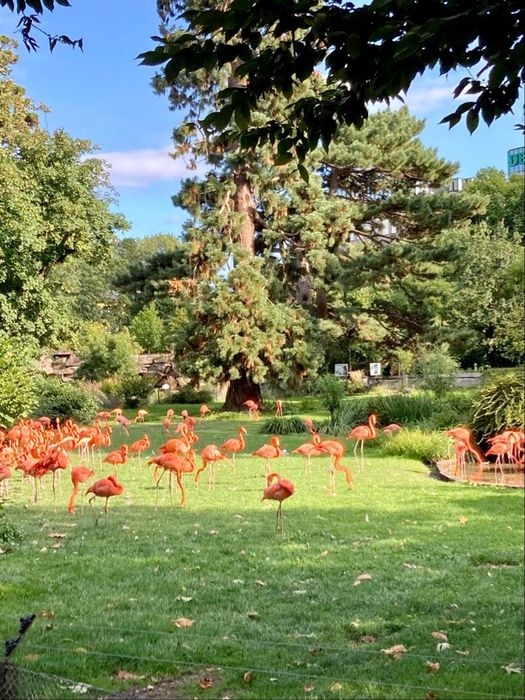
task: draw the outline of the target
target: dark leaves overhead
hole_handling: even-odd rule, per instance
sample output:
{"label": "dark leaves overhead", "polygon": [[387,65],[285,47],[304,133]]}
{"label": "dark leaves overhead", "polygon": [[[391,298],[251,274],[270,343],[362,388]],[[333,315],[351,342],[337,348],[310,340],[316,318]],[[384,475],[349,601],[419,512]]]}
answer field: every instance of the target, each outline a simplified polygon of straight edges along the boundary
{"label": "dark leaves overhead", "polygon": [[[297,147],[294,154],[301,162],[320,142],[326,149],[340,123],[361,126],[368,115],[368,104],[379,101],[388,102],[408,89],[417,75],[436,66],[443,75],[458,70],[468,71],[453,93],[456,98],[466,93],[474,97],[443,119],[451,128],[464,118],[469,131],[475,131],[481,118],[488,124],[513,110],[524,77],[523,4],[517,0],[463,0],[412,2],[393,0],[373,0],[360,8],[349,2],[306,0],[233,0],[226,9],[186,9],[181,16],[188,23],[189,31],[166,38],[156,38],[162,45],[140,55],[144,65],[163,65],[166,79],[170,83],[176,82],[180,74],[233,64],[241,85],[235,92],[225,90],[219,94],[218,108],[206,117],[206,126],[232,138],[250,132],[250,145],[290,141]],[[318,95],[291,102],[284,118],[255,124],[253,120],[254,109],[261,96],[277,92],[289,98],[295,85],[308,79],[317,70],[326,72],[326,86]],[[161,4],[165,16],[180,8],[181,3],[163,0]],[[278,149],[280,161],[294,149],[282,149]],[[236,129],[232,129],[230,119],[233,113]]]}

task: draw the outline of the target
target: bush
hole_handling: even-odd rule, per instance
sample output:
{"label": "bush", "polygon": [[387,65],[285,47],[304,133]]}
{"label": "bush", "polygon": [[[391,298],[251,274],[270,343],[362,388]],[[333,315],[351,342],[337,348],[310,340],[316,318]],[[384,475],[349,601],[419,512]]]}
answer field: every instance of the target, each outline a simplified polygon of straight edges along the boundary
{"label": "bush", "polygon": [[388,437],[384,442],[383,449],[387,454],[409,458],[416,459],[426,464],[434,464],[440,459],[444,458],[448,453],[448,439],[444,433],[435,431],[424,431],[420,429],[413,429],[409,430],[403,430]]}
{"label": "bush", "polygon": [[8,519],[1,502],[0,503],[0,543],[5,544],[9,544],[11,545],[22,541],[22,537],[20,533],[17,529]]}
{"label": "bush", "polygon": [[326,375],[321,377],[317,381],[318,390],[321,395],[322,402],[329,412],[332,420],[336,413],[342,406],[345,396],[345,382],[332,375]]}
{"label": "bush", "polygon": [[469,423],[471,417],[473,401],[478,392],[466,391],[451,392],[451,393],[437,401],[433,412],[428,421],[422,421],[426,428],[445,430],[460,425],[464,425]]}
{"label": "bush", "polygon": [[341,435],[345,434],[354,427],[359,424],[363,424],[367,422],[369,414],[368,401],[348,401],[339,408],[330,419],[322,424],[321,429],[333,435]]}
{"label": "bush", "polygon": [[351,371],[346,382],[345,391],[347,395],[355,395],[365,393],[369,391],[368,387],[363,383],[364,376],[364,372],[360,370],[355,371]]}
{"label": "bush", "polygon": [[507,429],[523,429],[525,408],[524,395],[525,388],[523,372],[512,371],[490,380],[488,384],[481,388],[479,396],[473,403],[471,424],[479,440],[492,436]]}
{"label": "bush", "polygon": [[126,408],[134,408],[147,403],[154,389],[154,382],[152,379],[138,375],[129,375],[117,378],[116,387],[117,395],[121,404]]}
{"label": "bush", "polygon": [[32,375],[29,369],[30,359],[18,343],[0,332],[0,424],[10,426],[20,418],[29,414],[36,404],[36,393]]}
{"label": "bush", "polygon": [[118,333],[112,334],[106,331],[95,333],[90,337],[87,343],[87,350],[83,355],[83,361],[77,373],[78,378],[94,381],[98,381],[116,375],[133,375],[137,370],[136,355],[139,349],[130,336],[129,331],[126,329]]}
{"label": "bush", "polygon": [[261,425],[259,432],[266,434],[282,435],[302,433],[306,431],[304,420],[298,416],[291,416],[289,417],[275,417],[264,421]]}
{"label": "bush", "polygon": [[423,388],[433,391],[437,396],[441,396],[452,390],[454,383],[454,375],[459,371],[459,363],[449,354],[447,345],[445,344],[440,347],[428,351],[420,360],[417,365],[417,373],[421,376]]}
{"label": "bush", "polygon": [[85,423],[92,421],[101,407],[101,403],[91,391],[80,382],[65,382],[55,377],[41,377],[35,382],[38,399],[38,404],[33,413],[36,417],[45,415],[53,420],[57,418],[64,420],[70,417],[75,421]]}
{"label": "bush", "polygon": [[213,400],[213,395],[210,389],[204,388],[199,389],[194,387],[189,384],[184,385],[177,392],[173,393],[170,399],[170,403],[183,404],[197,404],[208,403]]}

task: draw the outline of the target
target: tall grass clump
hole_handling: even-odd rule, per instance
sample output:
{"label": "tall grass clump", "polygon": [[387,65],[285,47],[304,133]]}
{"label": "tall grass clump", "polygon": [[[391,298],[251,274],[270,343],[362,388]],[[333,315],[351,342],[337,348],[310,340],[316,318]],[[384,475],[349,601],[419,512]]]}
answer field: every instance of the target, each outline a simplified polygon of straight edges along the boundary
{"label": "tall grass clump", "polygon": [[448,440],[444,433],[436,431],[427,431],[417,428],[409,430],[403,430],[389,437],[383,444],[383,450],[387,454],[409,458],[416,459],[426,464],[434,464],[440,459],[446,457],[448,450]]}
{"label": "tall grass clump", "polygon": [[479,439],[486,438],[507,429],[523,429],[524,425],[525,402],[524,398],[525,388],[523,372],[514,371],[503,375],[498,375],[487,383],[480,391],[479,397],[473,403],[471,424]]}
{"label": "tall grass clump", "polygon": [[298,416],[291,416],[289,417],[275,417],[264,421],[261,425],[259,432],[264,434],[283,435],[302,433],[306,431],[304,420]]}

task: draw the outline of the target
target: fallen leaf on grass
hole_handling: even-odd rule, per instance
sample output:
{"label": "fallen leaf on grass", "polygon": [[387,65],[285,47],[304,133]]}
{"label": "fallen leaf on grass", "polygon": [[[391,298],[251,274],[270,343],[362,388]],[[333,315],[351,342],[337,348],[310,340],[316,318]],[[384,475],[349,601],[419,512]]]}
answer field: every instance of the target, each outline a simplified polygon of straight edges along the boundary
{"label": "fallen leaf on grass", "polygon": [[338,683],[335,683],[330,686],[329,691],[333,693],[338,692],[343,689],[343,688],[342,684]]}
{"label": "fallen leaf on grass", "polygon": [[372,578],[373,577],[369,574],[365,573],[356,577],[356,578],[353,584],[355,586],[360,585],[361,582],[371,580]]}
{"label": "fallen leaf on grass", "polygon": [[256,580],[255,583],[256,586],[259,587],[266,587],[267,585],[264,581],[260,580]]}
{"label": "fallen leaf on grass", "polygon": [[376,638],[372,635],[364,635],[360,637],[360,641],[366,644],[376,643]]}
{"label": "fallen leaf on grass", "polygon": [[451,646],[448,642],[444,642],[437,644],[437,650],[438,652],[442,652],[448,650],[452,648],[452,644]]}
{"label": "fallen leaf on grass", "polygon": [[243,676],[243,681],[246,683],[251,683],[253,679],[253,673],[250,671],[246,672],[245,672]]}
{"label": "fallen leaf on grass", "polygon": [[194,620],[193,620],[186,618],[183,617],[170,621],[174,624],[179,628],[187,628],[191,627],[194,623]]}
{"label": "fallen leaf on grass", "polygon": [[418,568],[418,566],[414,564],[408,563],[403,563],[402,565],[407,568],[410,569],[414,569]]}
{"label": "fallen leaf on grass", "polygon": [[251,611],[247,613],[247,617],[250,619],[259,619],[260,617],[260,616],[257,612],[253,611]]}
{"label": "fallen leaf on grass", "polygon": [[391,647],[387,649],[381,649],[381,651],[387,655],[391,656],[396,659],[399,659],[401,654],[407,652],[406,648],[403,644],[399,644]]}
{"label": "fallen leaf on grass", "polygon": [[52,550],[53,549],[58,549],[63,547],[63,544],[61,543],[55,543],[51,545]]}
{"label": "fallen leaf on grass", "polygon": [[112,673],[112,676],[119,680],[131,680],[142,679],[146,677],[143,675],[138,675],[134,673],[123,670],[117,670]]}
{"label": "fallen leaf on grass", "polygon": [[86,648],[82,647],[78,647],[74,649],[75,652],[80,654],[84,654],[88,653],[88,650]]}
{"label": "fallen leaf on grass", "polygon": [[457,655],[468,656],[470,652],[467,650],[461,651],[463,650],[456,650]]}
{"label": "fallen leaf on grass", "polygon": [[464,516],[460,516],[458,519],[459,523],[462,524],[466,524],[468,522],[468,518]]}
{"label": "fallen leaf on grass", "polygon": [[518,664],[514,663],[510,663],[509,665],[499,667],[505,670],[507,674],[516,673],[522,673],[522,669],[521,668]]}
{"label": "fallen leaf on grass", "polygon": [[40,657],[40,655],[38,654],[27,654],[24,656],[24,660],[31,662],[37,661]]}
{"label": "fallen leaf on grass", "polygon": [[428,700],[436,700],[437,698],[436,692],[430,691],[425,695],[425,699]]}
{"label": "fallen leaf on grass", "polygon": [[47,611],[43,610],[38,613],[38,615],[39,617],[44,618],[48,618],[52,619],[55,618],[55,614],[54,611]]}
{"label": "fallen leaf on grass", "polygon": [[193,600],[193,597],[180,595],[176,597],[176,601],[183,602],[189,602]]}
{"label": "fallen leaf on grass", "polygon": [[57,538],[57,539],[66,537],[66,534],[64,533],[54,532],[48,534],[48,537],[53,538]]}
{"label": "fallen leaf on grass", "polygon": [[5,548],[5,549],[0,547],[0,555],[6,554],[12,551],[12,549],[8,547],[9,548]]}
{"label": "fallen leaf on grass", "polygon": [[213,687],[213,680],[208,677],[204,677],[199,683],[199,687],[202,689],[208,689]]}
{"label": "fallen leaf on grass", "polygon": [[326,556],[330,553],[329,552],[328,550],[323,550],[325,551],[321,552],[321,556],[325,557]]}
{"label": "fallen leaf on grass", "polygon": [[45,547],[43,547],[38,551],[41,553],[46,553],[48,552],[48,548],[44,546]]}
{"label": "fallen leaf on grass", "polygon": [[439,631],[434,631],[430,634],[436,639],[441,640],[446,642],[448,639],[447,633],[446,633]]}
{"label": "fallen leaf on grass", "polygon": [[304,691],[307,692],[312,692],[315,688],[315,686],[306,684],[308,685],[304,685]]}

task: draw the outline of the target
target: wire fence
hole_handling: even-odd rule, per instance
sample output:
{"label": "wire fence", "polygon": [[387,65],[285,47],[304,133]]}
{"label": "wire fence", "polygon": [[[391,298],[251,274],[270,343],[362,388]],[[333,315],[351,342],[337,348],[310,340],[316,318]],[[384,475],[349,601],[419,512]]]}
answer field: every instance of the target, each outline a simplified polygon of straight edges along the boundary
{"label": "wire fence", "polygon": [[106,691],[88,684],[78,682],[50,674],[36,672],[17,666],[11,662],[4,661],[0,663],[0,700],[62,700],[69,698],[81,697],[90,700],[109,695]]}

